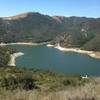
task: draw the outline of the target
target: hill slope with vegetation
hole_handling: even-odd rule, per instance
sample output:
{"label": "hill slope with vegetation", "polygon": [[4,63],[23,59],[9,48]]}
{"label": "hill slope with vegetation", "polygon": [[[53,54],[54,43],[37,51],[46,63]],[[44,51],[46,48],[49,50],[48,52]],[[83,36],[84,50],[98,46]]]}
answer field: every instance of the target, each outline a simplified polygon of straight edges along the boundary
{"label": "hill slope with vegetation", "polygon": [[28,70],[24,69],[20,69],[11,67],[7,68],[0,68],[0,99],[3,100],[99,100],[100,98],[100,78],[92,78],[84,79],[80,76],[76,75],[72,76],[67,75],[63,75],[55,73],[48,71],[39,70],[33,69]]}
{"label": "hill slope with vegetation", "polygon": [[[10,17],[0,18],[0,42],[37,42],[37,43],[49,41],[53,41],[53,43],[57,43],[58,42],[62,45],[60,46],[69,47],[82,47],[80,48],[91,50],[100,51],[100,49],[97,47],[95,47],[95,44],[100,47],[99,41],[100,43],[100,38],[97,37],[100,35],[100,18],[95,18],[77,17],[73,16],[71,17],[55,16],[51,16],[45,15],[38,13],[28,12],[30,13],[25,13],[18,15]],[[96,42],[94,41],[97,40]],[[94,42],[91,42],[92,41]]]}

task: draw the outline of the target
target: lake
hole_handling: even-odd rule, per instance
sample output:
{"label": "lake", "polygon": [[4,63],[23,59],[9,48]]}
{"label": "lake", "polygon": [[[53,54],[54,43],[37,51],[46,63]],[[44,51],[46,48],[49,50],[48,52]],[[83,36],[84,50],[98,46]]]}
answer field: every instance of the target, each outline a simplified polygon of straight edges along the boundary
{"label": "lake", "polygon": [[11,47],[13,47],[20,51],[24,53],[24,55],[16,59],[16,65],[20,67],[34,68],[39,69],[49,70],[51,71],[58,72],[66,74],[78,74],[83,75],[96,76],[100,76],[100,59],[98,59],[92,58],[86,55],[70,52],[64,52],[57,50],[59,49],[54,48],[50,48],[45,45],[30,46],[20,45],[14,45]]}

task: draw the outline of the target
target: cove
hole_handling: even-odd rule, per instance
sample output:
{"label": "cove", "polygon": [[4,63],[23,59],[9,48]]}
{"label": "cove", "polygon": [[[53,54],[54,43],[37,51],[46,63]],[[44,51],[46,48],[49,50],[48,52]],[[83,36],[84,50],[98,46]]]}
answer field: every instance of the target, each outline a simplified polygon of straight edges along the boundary
{"label": "cove", "polygon": [[50,48],[45,45],[30,46],[24,45],[12,45],[14,46],[10,46],[16,48],[18,51],[19,49],[19,51],[24,53],[24,55],[16,59],[16,66],[20,67],[33,68],[39,69],[48,70],[61,73],[68,74],[76,74],[92,76],[100,76],[100,59],[98,59],[92,58],[86,55],[81,54],[72,52],[63,52],[55,48]]}

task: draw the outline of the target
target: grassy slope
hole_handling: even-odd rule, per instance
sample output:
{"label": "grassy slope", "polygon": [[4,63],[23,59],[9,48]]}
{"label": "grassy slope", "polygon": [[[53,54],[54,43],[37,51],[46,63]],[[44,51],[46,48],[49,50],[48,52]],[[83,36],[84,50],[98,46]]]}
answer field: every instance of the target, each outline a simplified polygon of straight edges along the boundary
{"label": "grassy slope", "polygon": [[[87,81],[85,78],[85,80],[78,76],[70,76],[62,75],[55,73],[54,73],[47,71],[31,70],[19,69],[13,68],[9,68],[3,69],[5,68],[1,68],[0,71],[0,100],[100,100],[100,78],[89,78]],[[34,83],[34,87],[30,89],[26,86],[28,86],[30,82],[32,82]],[[25,86],[28,88],[23,88],[23,86]],[[16,83],[19,82],[18,85],[18,87]],[[3,83],[3,87],[2,85],[1,83]],[[7,81],[4,81],[5,80]],[[19,80],[21,81],[18,81]]]}
{"label": "grassy slope", "polygon": [[[71,91],[72,88],[73,90],[83,86],[87,83],[88,83],[87,80],[82,79],[80,76],[67,76],[54,73],[48,71],[32,70],[19,69],[13,68],[1,68],[0,71],[0,100],[2,99],[5,100],[9,100],[10,97],[10,100],[39,100],[40,97],[41,99],[41,100],[47,96],[47,98],[51,98],[50,97],[54,98],[52,100],[56,99],[59,97],[56,95],[62,95],[62,93],[65,93],[66,95],[67,90],[70,91]],[[28,84],[32,83],[31,84],[31,85]],[[57,96],[56,98],[54,97]],[[34,99],[31,98],[33,97]],[[50,99],[46,99],[48,100]],[[61,100],[60,98],[59,100]],[[12,98],[14,99],[11,99]],[[20,99],[17,99],[18,98]]]}
{"label": "grassy slope", "polygon": [[[52,91],[52,90],[56,91],[56,90],[65,88],[67,86],[71,86],[84,85],[85,81],[86,80],[84,80],[78,75],[70,76],[62,75],[55,73],[47,71],[37,70],[29,70],[13,68],[1,68],[0,71],[0,85],[1,87],[6,89],[9,90],[20,88],[25,90],[40,89],[38,90],[48,91]],[[28,84],[31,83],[31,85]]]}

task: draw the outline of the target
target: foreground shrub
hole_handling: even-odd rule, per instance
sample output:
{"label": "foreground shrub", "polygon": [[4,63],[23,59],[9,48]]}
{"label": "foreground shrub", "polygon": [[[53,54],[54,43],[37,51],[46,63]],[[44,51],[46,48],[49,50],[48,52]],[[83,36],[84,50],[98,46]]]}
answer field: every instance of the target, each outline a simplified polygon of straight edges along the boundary
{"label": "foreground shrub", "polygon": [[8,90],[14,90],[18,88],[26,90],[31,90],[37,88],[37,86],[35,84],[34,79],[33,79],[30,77],[15,77],[9,76],[11,77],[4,77],[1,79],[0,80],[0,87],[4,88]]}

